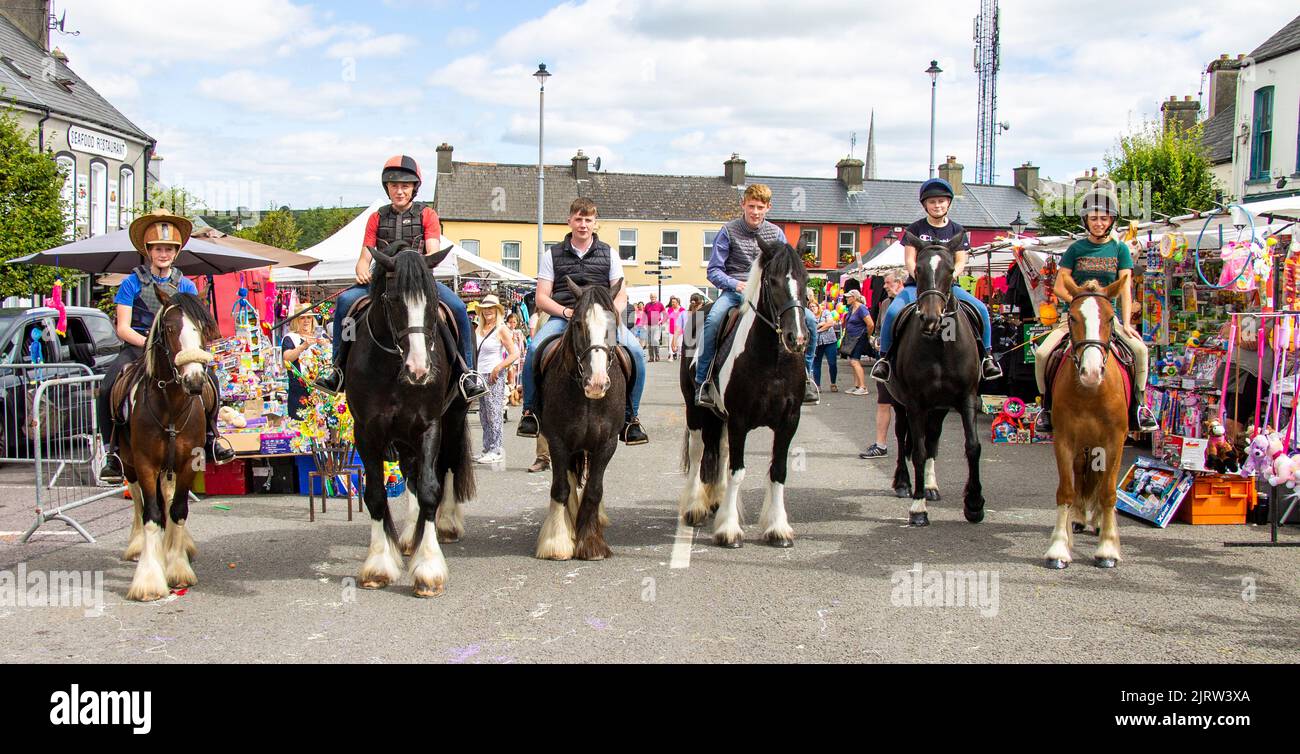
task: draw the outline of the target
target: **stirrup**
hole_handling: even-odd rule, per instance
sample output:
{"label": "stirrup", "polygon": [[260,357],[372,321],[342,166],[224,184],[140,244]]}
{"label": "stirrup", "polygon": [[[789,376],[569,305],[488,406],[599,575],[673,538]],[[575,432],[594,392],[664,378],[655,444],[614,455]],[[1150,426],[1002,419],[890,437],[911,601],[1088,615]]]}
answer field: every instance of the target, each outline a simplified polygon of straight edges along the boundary
{"label": "stirrup", "polygon": [[482,377],[478,372],[472,371],[468,371],[462,374],[458,384],[458,389],[461,395],[467,402],[479,397],[487,393],[489,389]]}
{"label": "stirrup", "polygon": [[885,358],[879,358],[873,366],[869,376],[879,382],[888,382],[892,375],[890,362]]}
{"label": "stirrup", "polygon": [[[210,444],[212,460],[216,465],[223,465],[236,459],[236,452],[228,440],[223,436],[219,435],[215,435]],[[224,460],[220,460],[221,456],[218,449],[224,449],[228,455]]]}

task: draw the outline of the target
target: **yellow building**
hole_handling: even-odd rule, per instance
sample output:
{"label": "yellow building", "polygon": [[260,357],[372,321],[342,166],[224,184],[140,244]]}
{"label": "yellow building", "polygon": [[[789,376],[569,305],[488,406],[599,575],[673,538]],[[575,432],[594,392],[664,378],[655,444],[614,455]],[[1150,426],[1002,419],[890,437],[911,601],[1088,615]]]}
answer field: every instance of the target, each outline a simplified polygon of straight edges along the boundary
{"label": "yellow building", "polygon": [[[580,150],[568,166],[545,166],[544,244],[549,247],[566,237],[569,204],[579,196],[592,198],[599,206],[598,236],[620,254],[628,285],[654,285],[658,260],[667,274],[665,283],[693,285],[708,289],[706,270],[714,235],[727,220],[739,217],[742,186],[734,186],[724,177],[592,172]],[[443,233],[469,251],[532,276],[537,272],[537,166],[452,161],[452,147],[444,144],[438,148],[438,175],[434,204],[442,223]]]}

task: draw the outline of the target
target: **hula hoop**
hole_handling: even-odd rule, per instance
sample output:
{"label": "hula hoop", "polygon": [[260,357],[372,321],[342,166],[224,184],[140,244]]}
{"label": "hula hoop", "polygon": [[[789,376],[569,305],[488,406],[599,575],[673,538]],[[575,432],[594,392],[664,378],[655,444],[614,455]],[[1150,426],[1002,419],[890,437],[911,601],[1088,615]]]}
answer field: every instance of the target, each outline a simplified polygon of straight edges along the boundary
{"label": "hula hoop", "polygon": [[1010,397],[1004,402],[1003,411],[1009,417],[1013,419],[1020,419],[1025,415],[1026,405],[1022,399],[1015,397]]}
{"label": "hula hoop", "polygon": [[1241,209],[1248,221],[1250,229],[1252,245],[1245,263],[1236,278],[1226,285],[1216,285],[1212,283],[1204,276],[1201,264],[1200,251],[1204,234],[1210,222],[1218,216],[1217,214],[1208,216],[1198,236],[1196,246],[1193,250],[1194,261],[1198,276],[1205,285],[1215,289],[1225,289],[1235,285],[1245,275],[1248,270],[1253,271],[1254,244],[1259,243],[1251,215],[1245,208],[1238,204],[1229,204],[1228,209],[1236,208]]}

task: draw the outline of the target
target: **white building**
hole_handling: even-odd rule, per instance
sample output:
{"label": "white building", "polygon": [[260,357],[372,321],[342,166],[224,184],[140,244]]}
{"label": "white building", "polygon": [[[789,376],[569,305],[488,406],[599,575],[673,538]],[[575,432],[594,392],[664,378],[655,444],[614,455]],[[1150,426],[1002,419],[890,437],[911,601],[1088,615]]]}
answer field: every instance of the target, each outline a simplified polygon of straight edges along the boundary
{"label": "white building", "polygon": [[1254,201],[1300,195],[1300,15],[1248,55],[1238,77],[1233,135],[1232,192],[1239,200]]}

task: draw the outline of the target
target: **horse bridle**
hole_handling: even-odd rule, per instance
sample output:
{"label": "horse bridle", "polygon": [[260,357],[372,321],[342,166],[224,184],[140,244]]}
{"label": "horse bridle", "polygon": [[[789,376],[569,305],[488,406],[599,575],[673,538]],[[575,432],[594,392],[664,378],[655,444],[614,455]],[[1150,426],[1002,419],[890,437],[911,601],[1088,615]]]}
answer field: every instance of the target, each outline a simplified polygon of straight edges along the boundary
{"label": "horse bridle", "polygon": [[[612,366],[614,358],[612,349],[618,347],[616,333],[615,339],[613,346],[609,345],[607,340],[602,339],[599,343],[592,343],[580,352],[575,350],[577,365],[577,373],[576,378],[581,385],[588,378],[585,363],[587,356],[594,352],[604,352],[608,363]],[[611,312],[606,312],[607,319],[613,316]],[[575,309],[574,320],[578,320]],[[606,327],[606,333],[612,328]],[[572,321],[570,327],[572,328]]]}
{"label": "horse bridle", "polygon": [[[161,430],[167,434],[168,442],[162,470],[174,470],[175,441],[178,434],[186,428],[193,414],[194,398],[202,402],[202,392],[196,395],[188,394],[185,413],[179,427],[175,423],[165,424],[149,402],[145,402],[147,412]],[[165,322],[165,316],[179,305],[170,304],[158,314],[158,328],[161,332],[162,347],[167,363],[172,368],[172,379],[162,380],[151,374],[149,378],[155,381],[159,390],[164,392],[168,384],[180,384],[179,370],[175,363],[175,357],[170,346],[168,335],[170,331]],[[151,349],[158,346],[148,344]]]}
{"label": "horse bridle", "polygon": [[[1089,339],[1075,340],[1067,322],[1067,331],[1071,347],[1071,356],[1077,371],[1082,371],[1081,356],[1090,347],[1100,349],[1102,356],[1102,366],[1101,371],[1104,376],[1109,354],[1110,343],[1099,339]],[[1075,299],[1086,297],[1095,297],[1109,300],[1108,296],[1102,291],[1086,291],[1080,291],[1074,295]]]}
{"label": "horse bridle", "polygon": [[[381,349],[391,354],[397,355],[405,360],[406,354],[402,347],[403,340],[412,333],[428,336],[428,329],[422,325],[416,326],[409,326],[400,330],[395,329],[387,304],[387,289],[380,297],[380,300],[366,314],[368,320],[375,308],[382,309],[389,333],[394,333],[394,347],[391,348],[382,343],[375,336],[373,327],[368,327],[371,340]],[[395,273],[385,273],[385,280],[395,279]],[[433,305],[437,306],[436,291]],[[437,315],[435,307],[435,319]]]}
{"label": "horse bridle", "polygon": [[[800,303],[797,295],[787,304],[778,311],[772,319],[768,319],[759,308],[746,299],[744,302],[755,314],[758,318],[772,329],[779,338],[782,336],[784,331],[780,323],[784,314],[792,309],[799,310],[806,310],[806,306]],[[797,321],[802,321],[802,313],[797,311],[797,315],[801,318]],[[758,285],[762,286],[763,282],[760,280]],[[762,294],[762,290],[760,288],[760,298]]]}

